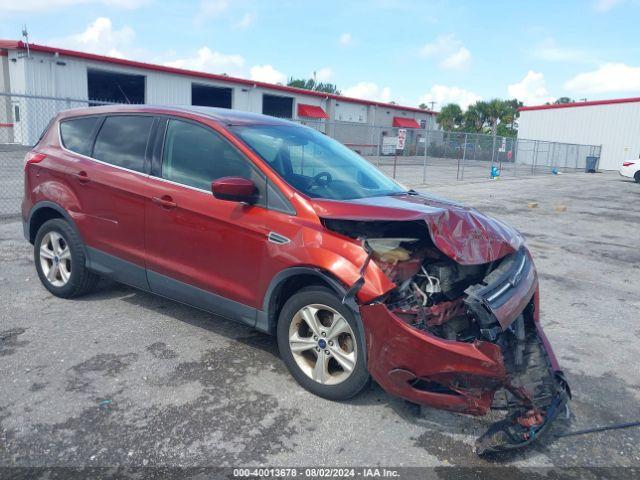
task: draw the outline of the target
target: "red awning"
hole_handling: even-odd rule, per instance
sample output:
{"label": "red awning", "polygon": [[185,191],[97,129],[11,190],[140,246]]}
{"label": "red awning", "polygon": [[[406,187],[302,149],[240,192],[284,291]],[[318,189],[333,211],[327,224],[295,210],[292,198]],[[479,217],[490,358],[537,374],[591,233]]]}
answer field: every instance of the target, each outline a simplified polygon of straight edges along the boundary
{"label": "red awning", "polygon": [[392,126],[394,127],[407,128],[415,128],[419,129],[420,127],[419,123],[414,119],[413,118],[395,117],[394,116]]}
{"label": "red awning", "polygon": [[320,119],[326,119],[329,117],[324,110],[319,106],[310,105],[306,104],[298,104],[298,117],[304,117]]}

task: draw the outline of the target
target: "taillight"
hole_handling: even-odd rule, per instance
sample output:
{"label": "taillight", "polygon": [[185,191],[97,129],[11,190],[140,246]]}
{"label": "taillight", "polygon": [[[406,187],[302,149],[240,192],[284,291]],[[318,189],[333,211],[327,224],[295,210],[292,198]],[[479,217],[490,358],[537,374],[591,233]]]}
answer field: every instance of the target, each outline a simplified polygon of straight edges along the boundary
{"label": "taillight", "polygon": [[623,165],[623,167],[628,167],[634,165],[634,162],[624,162]]}
{"label": "taillight", "polygon": [[33,152],[28,152],[25,158],[25,169],[28,165],[32,164],[35,164],[40,162],[46,158],[45,154]]}

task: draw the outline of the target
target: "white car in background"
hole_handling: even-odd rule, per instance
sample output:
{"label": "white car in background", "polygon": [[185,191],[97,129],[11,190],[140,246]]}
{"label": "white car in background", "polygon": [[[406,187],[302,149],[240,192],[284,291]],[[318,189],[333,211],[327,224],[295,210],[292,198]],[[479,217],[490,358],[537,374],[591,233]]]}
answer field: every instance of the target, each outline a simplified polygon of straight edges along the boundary
{"label": "white car in background", "polygon": [[624,161],[619,171],[620,175],[627,177],[632,178],[638,183],[640,183],[640,159],[635,161]]}

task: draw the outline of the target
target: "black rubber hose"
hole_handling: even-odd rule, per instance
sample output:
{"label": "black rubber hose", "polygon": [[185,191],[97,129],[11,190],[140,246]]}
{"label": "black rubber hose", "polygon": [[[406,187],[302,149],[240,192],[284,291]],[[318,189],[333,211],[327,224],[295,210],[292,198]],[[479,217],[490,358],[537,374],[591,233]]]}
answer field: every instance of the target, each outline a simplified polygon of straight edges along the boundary
{"label": "black rubber hose", "polygon": [[563,433],[556,436],[560,437],[566,437],[586,434],[599,432],[613,430],[623,429],[633,427],[640,426],[640,421],[634,421],[636,422],[631,422],[612,425],[606,426],[595,427],[587,429],[569,432]]}

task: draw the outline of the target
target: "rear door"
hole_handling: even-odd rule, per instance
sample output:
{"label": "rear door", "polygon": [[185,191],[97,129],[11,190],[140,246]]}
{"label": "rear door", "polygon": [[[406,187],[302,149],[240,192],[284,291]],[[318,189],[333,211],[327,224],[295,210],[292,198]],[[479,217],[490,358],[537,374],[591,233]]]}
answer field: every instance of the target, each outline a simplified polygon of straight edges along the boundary
{"label": "rear door", "polygon": [[[266,247],[270,212],[266,208],[266,178],[248,159],[219,133],[201,124],[169,117],[165,122],[165,135],[161,145],[161,165],[156,177],[149,177],[150,198],[146,206],[146,234],[148,279],[151,289],[160,294],[240,319],[252,326],[255,321],[255,309],[262,307],[261,285],[263,266],[266,256]],[[211,182],[226,175],[251,179],[257,186],[260,197],[256,205],[248,205],[214,198],[211,192]]]}
{"label": "rear door", "polygon": [[81,232],[88,249],[90,266],[123,282],[148,289],[145,272],[144,219],[147,157],[147,149],[155,120],[154,116],[126,114],[122,115],[110,115],[100,118],[95,138],[88,148],[82,141],[78,148],[73,147],[72,120],[61,123],[61,137],[64,147],[76,154],[71,156],[73,161],[69,165],[69,175],[79,198],[79,214],[83,216]]}

